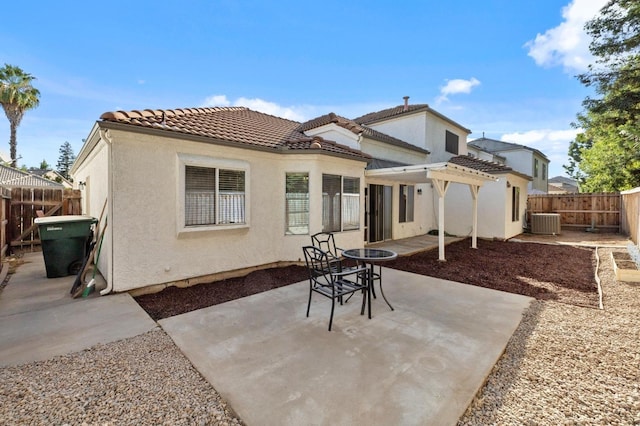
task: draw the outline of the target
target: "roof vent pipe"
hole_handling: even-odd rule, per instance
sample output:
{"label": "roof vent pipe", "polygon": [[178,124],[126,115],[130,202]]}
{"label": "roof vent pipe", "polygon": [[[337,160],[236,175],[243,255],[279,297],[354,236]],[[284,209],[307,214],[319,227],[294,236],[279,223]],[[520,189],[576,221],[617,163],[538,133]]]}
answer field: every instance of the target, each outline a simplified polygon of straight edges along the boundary
{"label": "roof vent pipe", "polygon": [[403,97],[404,101],[404,104],[403,111],[408,111],[409,108],[408,105],[409,96],[405,96]]}

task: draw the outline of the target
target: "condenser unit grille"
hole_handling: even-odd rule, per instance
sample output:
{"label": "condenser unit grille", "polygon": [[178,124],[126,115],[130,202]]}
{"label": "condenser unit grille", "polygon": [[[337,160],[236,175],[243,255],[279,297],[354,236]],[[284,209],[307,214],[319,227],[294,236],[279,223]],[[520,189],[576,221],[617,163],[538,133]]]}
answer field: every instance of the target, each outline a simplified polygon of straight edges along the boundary
{"label": "condenser unit grille", "polygon": [[560,216],[559,214],[543,213],[537,214],[532,214],[531,219],[531,232],[534,234],[538,234],[555,235],[560,234],[561,229]]}

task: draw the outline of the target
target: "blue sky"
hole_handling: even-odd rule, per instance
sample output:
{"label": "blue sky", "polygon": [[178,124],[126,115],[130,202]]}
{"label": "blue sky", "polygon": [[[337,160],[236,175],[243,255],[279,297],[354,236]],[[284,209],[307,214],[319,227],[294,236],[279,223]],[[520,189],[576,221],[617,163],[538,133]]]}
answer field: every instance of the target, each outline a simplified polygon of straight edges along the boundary
{"label": "blue sky", "polygon": [[[222,105],[239,105],[300,121],[331,112],[350,118],[400,104],[404,95],[410,96],[409,103],[425,103],[473,131],[468,140],[483,136],[519,143],[541,150],[551,159],[549,176],[564,175],[568,145],[577,131],[571,127],[585,97],[592,93],[574,78],[591,62],[584,22],[594,16],[606,0],[538,0],[534,2],[503,0],[432,2],[415,0],[401,2],[332,0],[320,2],[288,1],[168,1],[53,2],[36,0],[23,4],[8,2],[2,6],[3,22],[0,28],[0,62],[18,66],[38,79],[33,84],[41,91],[41,106],[26,113],[18,131],[19,165],[38,166],[43,159],[55,168],[62,143],[69,141],[77,155],[92,126],[103,112],[115,110],[160,109]],[[3,114],[0,118],[0,149],[8,153],[9,124]]]}

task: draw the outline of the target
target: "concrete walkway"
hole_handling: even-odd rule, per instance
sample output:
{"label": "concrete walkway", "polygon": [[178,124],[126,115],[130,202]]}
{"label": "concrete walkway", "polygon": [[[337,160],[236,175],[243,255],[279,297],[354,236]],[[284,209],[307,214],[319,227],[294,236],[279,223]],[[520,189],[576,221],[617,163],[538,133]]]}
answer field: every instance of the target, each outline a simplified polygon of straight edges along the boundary
{"label": "concrete walkway", "polygon": [[10,284],[4,288],[0,294],[0,366],[15,365],[48,359],[58,356],[87,349],[100,343],[107,343],[138,335],[157,327],[156,323],[150,318],[128,294],[119,294],[100,297],[95,293],[86,298],[73,299],[69,293],[76,276],[47,279],[42,253],[27,253],[23,258],[24,262],[10,279]]}
{"label": "concrete walkway", "polygon": [[317,295],[313,298],[310,317],[305,317],[309,283],[300,283],[163,320],[159,323],[199,371],[230,404],[247,425],[352,425],[455,424],[484,382],[520,322],[522,314],[531,302],[530,298],[384,268],[385,293],[395,308],[392,312],[381,299],[374,300],[372,320],[360,315],[359,295],[346,305],[336,307],[332,333],[327,330],[331,302]]}

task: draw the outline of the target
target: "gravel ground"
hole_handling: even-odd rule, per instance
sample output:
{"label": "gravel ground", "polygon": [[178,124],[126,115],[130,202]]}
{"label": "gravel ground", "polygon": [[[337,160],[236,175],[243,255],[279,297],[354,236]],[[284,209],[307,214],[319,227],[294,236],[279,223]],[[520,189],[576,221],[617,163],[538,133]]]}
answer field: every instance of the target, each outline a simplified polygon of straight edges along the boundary
{"label": "gravel ground", "polygon": [[162,330],[158,329],[142,335],[104,345],[98,345],[88,350],[54,358],[50,360],[0,369],[0,424],[7,425],[236,425],[242,424],[208,382],[201,376]]}
{"label": "gravel ground", "polygon": [[[463,425],[640,425],[640,285],[615,282],[608,249],[599,249],[602,262],[600,274],[604,296],[604,310],[573,306],[552,301],[534,301],[483,388],[458,424]],[[242,424],[213,388],[203,379],[162,330],[158,329],[143,335],[45,361],[0,369],[0,424],[98,424],[102,425],[165,424],[201,424],[230,425]]]}
{"label": "gravel ground", "polygon": [[610,259],[610,249],[598,249],[601,260],[600,276],[603,292],[604,310],[585,308],[554,302],[535,301],[511,339],[504,354],[494,368],[486,383],[458,424],[469,425],[640,425],[640,284],[616,282]]}

